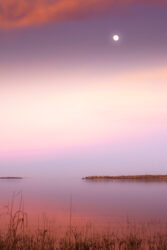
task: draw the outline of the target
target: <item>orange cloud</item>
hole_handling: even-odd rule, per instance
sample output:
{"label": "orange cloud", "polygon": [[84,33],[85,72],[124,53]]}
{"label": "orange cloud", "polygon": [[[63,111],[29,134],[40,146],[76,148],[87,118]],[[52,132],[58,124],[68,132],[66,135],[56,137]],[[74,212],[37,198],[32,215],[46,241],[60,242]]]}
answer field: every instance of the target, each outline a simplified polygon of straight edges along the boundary
{"label": "orange cloud", "polygon": [[[104,10],[106,10],[110,7],[121,4],[136,2],[142,2],[138,0],[116,0],[118,1],[112,0],[0,0],[0,27],[3,28],[21,27],[28,26],[36,24],[41,24],[53,21],[70,20],[81,18],[94,15]],[[146,0],[143,2],[152,3],[159,3],[167,0]]]}

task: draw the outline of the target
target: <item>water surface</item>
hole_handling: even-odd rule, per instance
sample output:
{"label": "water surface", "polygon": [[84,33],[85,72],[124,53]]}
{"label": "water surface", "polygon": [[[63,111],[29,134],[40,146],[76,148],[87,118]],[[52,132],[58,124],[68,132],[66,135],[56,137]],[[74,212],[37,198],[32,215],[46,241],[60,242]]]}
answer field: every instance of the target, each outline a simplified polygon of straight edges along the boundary
{"label": "water surface", "polygon": [[24,204],[24,209],[27,213],[30,221],[34,223],[44,216],[61,225],[68,225],[71,219],[73,223],[82,223],[87,222],[105,224],[110,224],[114,225],[122,223],[128,220],[143,221],[167,221],[167,201],[166,197],[167,189],[167,182],[130,182],[112,181],[92,182],[83,180],[79,178],[61,178],[63,177],[49,178],[27,178],[20,180],[0,180],[0,201],[1,215],[11,201],[13,195],[15,194],[15,209],[19,205],[20,193],[22,193]]}

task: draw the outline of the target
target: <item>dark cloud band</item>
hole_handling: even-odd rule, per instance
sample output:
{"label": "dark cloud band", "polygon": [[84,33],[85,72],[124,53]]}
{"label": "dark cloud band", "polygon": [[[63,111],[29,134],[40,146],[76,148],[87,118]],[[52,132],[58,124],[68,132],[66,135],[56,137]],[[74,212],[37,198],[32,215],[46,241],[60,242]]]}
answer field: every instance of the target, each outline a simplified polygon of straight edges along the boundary
{"label": "dark cloud band", "polygon": [[[135,2],[141,2],[141,0],[116,0],[118,1],[112,0],[0,0],[0,27],[5,28],[22,27],[41,24],[49,22],[54,22],[64,20],[73,20],[87,17],[93,15],[98,15],[102,11],[106,10],[116,5],[129,4]],[[165,0],[146,0],[142,2],[150,4],[156,3],[158,4],[167,2]]]}

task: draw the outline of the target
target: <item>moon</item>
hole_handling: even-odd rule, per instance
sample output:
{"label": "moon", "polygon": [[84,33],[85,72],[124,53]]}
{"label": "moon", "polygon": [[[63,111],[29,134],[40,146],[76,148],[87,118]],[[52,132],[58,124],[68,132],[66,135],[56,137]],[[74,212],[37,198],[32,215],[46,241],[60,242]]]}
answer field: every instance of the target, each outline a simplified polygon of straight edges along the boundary
{"label": "moon", "polygon": [[113,40],[116,42],[120,41],[118,40],[120,39],[118,35],[113,35]]}

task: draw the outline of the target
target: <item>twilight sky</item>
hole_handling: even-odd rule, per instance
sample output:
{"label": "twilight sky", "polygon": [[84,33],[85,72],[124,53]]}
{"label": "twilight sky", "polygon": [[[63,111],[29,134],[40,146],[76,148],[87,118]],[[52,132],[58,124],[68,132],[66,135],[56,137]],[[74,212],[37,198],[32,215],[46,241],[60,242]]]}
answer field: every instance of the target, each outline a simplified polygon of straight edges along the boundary
{"label": "twilight sky", "polygon": [[[165,172],[167,164],[166,152],[167,144],[167,32],[167,4],[165,0],[121,0],[115,1],[109,0],[0,0],[0,150],[1,174],[6,175],[14,174],[31,176],[39,170],[44,174],[50,169],[52,173],[68,173],[72,175],[142,173]],[[111,39],[114,34],[120,35],[120,40],[117,44]]]}

